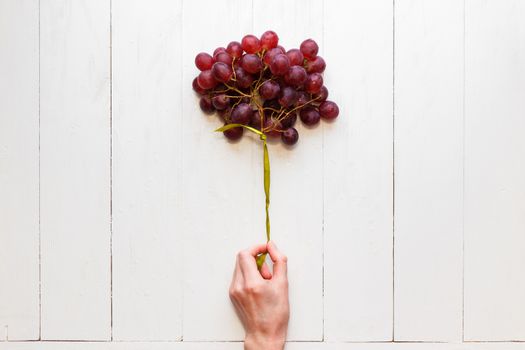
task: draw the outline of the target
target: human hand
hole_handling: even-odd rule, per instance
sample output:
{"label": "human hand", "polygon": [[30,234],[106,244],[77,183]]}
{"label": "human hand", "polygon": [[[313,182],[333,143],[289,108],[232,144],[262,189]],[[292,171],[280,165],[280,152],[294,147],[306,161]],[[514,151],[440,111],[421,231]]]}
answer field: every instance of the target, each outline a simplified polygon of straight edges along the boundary
{"label": "human hand", "polygon": [[[229,291],[230,297],[240,319],[246,331],[245,344],[245,350],[282,350],[285,343],[289,317],[288,281],[287,276],[287,257],[280,252],[272,241],[267,244],[259,245],[238,253],[233,277]],[[268,252],[273,262],[273,274],[269,268],[265,263],[259,272],[256,263],[256,255]]]}

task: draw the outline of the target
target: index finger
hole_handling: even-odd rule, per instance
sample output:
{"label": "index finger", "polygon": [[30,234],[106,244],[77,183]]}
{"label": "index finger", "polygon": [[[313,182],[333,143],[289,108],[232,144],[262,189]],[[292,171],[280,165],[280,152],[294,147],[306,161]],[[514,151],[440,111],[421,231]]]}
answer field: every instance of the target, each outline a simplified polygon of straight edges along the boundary
{"label": "index finger", "polygon": [[263,245],[258,245],[245,250],[239,253],[239,264],[243,275],[245,279],[249,282],[253,282],[262,279],[262,277],[257,267],[256,258],[258,254],[266,253],[267,249],[266,244],[261,244]]}

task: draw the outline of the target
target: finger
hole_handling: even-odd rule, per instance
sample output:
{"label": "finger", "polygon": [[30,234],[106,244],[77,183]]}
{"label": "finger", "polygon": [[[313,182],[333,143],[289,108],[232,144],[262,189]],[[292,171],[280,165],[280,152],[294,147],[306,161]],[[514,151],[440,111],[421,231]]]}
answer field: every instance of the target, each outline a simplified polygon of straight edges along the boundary
{"label": "finger", "polygon": [[280,278],[287,278],[287,258],[276,246],[273,241],[269,241],[267,245],[269,254],[273,262],[273,272],[275,277]]}
{"label": "finger", "polygon": [[252,247],[248,249],[249,254],[255,257],[260,254],[266,253],[267,251],[267,244],[261,244]]}
{"label": "finger", "polygon": [[262,280],[262,277],[258,270],[256,260],[256,255],[262,250],[258,249],[248,249],[239,253],[238,258],[239,265],[243,276],[244,282],[246,284],[257,282]]}
{"label": "finger", "polygon": [[243,278],[239,263],[239,258],[237,257],[235,266],[234,270],[231,284],[231,288],[240,288],[241,285],[242,287],[243,282]]}
{"label": "finger", "polygon": [[269,267],[266,263],[264,263],[261,268],[260,271],[261,276],[265,279],[268,280],[272,278],[272,274]]}

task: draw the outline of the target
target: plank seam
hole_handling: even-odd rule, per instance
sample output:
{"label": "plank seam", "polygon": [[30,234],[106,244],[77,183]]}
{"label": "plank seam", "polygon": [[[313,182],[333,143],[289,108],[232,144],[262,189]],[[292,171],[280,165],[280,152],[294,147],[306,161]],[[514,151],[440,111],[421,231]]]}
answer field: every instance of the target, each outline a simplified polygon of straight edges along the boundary
{"label": "plank seam", "polygon": [[41,87],[41,0],[38,0],[38,259],[39,267],[38,265],[39,285],[39,304],[38,309],[39,321],[38,340],[42,340],[42,272],[41,249],[41,150],[41,95],[40,91]]}
{"label": "plank seam", "polygon": [[466,112],[465,101],[466,91],[466,0],[463,0],[463,78],[462,115],[463,118],[462,123],[462,174],[462,287],[461,285],[462,291],[462,323],[461,327],[462,341],[465,342],[465,148],[466,142],[465,143]]}
{"label": "plank seam", "polygon": [[112,22],[113,18],[112,13],[112,0],[110,0],[109,3],[109,73],[110,77],[109,81],[110,87],[109,91],[110,95],[109,107],[110,139],[110,339],[113,340],[113,47],[112,49],[113,41],[113,33]]}
{"label": "plank seam", "polygon": [[392,0],[392,333],[391,338],[392,342],[395,341],[395,0]]}

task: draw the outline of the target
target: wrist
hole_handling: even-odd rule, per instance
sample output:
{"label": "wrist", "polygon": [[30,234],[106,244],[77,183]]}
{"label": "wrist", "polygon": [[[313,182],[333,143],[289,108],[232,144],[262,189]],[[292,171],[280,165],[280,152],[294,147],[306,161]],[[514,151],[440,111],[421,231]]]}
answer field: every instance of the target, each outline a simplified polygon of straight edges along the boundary
{"label": "wrist", "polygon": [[285,336],[277,336],[271,337],[258,334],[247,334],[245,339],[244,346],[245,350],[283,350],[285,343]]}

